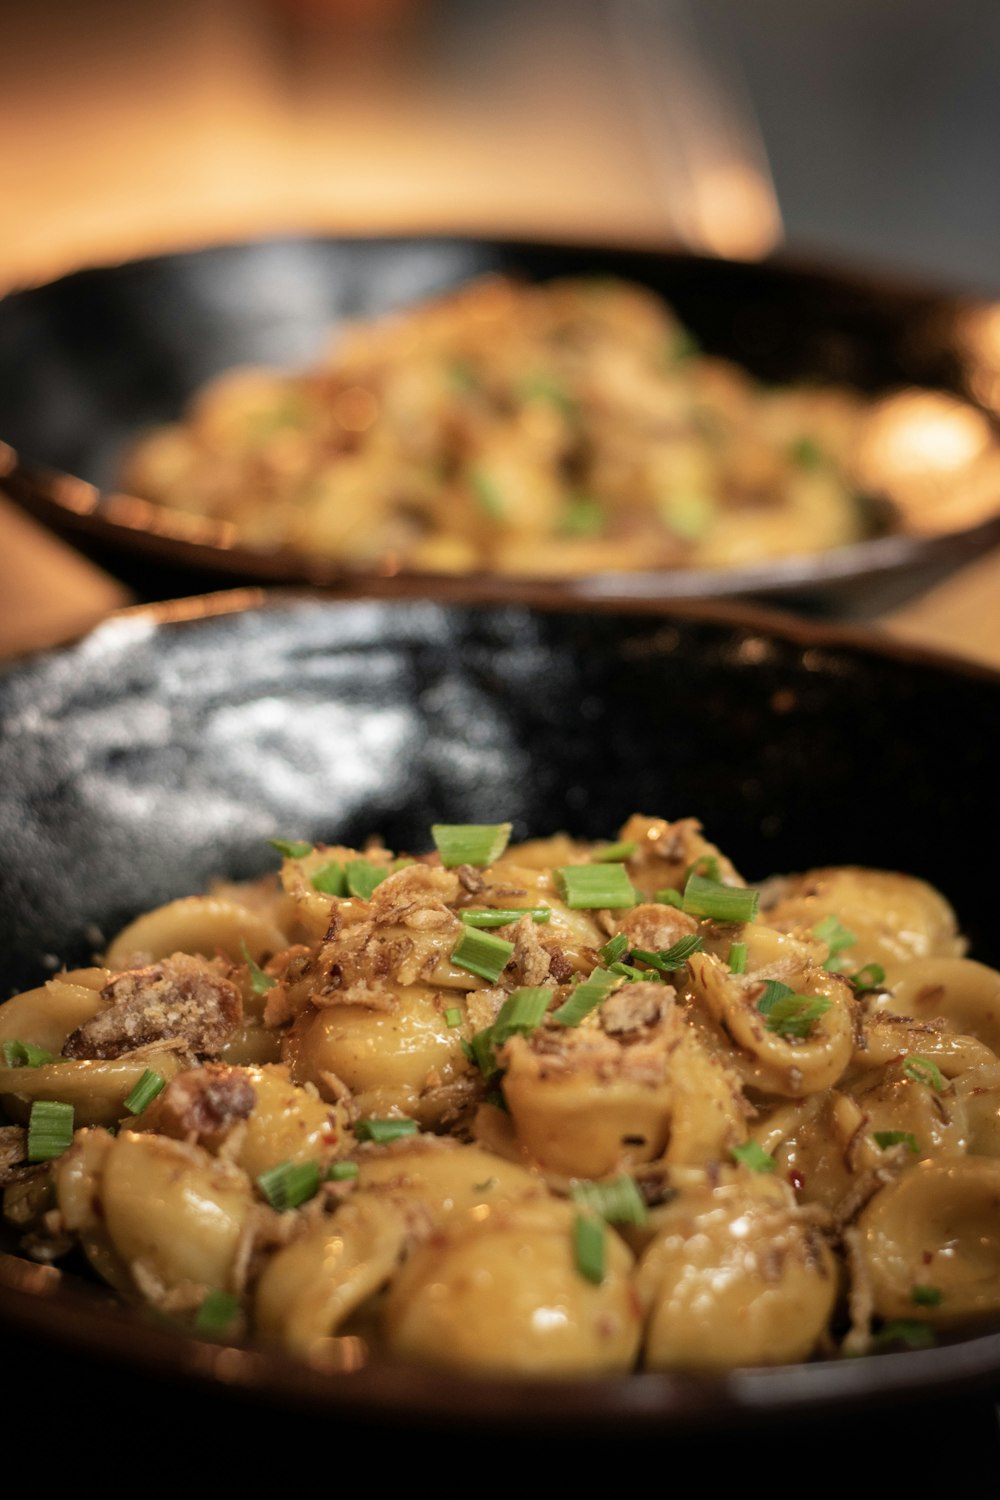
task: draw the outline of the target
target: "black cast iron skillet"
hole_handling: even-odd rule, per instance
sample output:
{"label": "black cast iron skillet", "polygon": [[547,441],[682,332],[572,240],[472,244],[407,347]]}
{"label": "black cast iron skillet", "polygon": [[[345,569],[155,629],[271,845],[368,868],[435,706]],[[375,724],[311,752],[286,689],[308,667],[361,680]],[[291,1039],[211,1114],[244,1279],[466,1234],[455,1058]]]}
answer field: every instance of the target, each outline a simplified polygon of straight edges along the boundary
{"label": "black cast iron skillet", "polygon": [[[353,842],[376,830],[395,848],[426,848],[430,822],[514,820],[514,838],[564,829],[608,839],[631,811],[696,816],[750,879],[818,864],[855,862],[905,870],[937,884],[956,905],[975,957],[1000,965],[996,883],[987,878],[1000,837],[995,781],[1000,675],[835,630],[738,609],[613,613],[264,597],[251,592],[123,612],[76,645],[29,659],[0,676],[0,975],[4,996],[84,960],[137,911],[200,888],[218,872],[244,878],[273,867],[269,836]],[[149,1422],[174,1432],[195,1421],[255,1435],[270,1456],[324,1435],[336,1445],[373,1443],[381,1464],[446,1461],[460,1435],[475,1437],[477,1456],[559,1449],[565,1474],[603,1450],[710,1461],[715,1477],[759,1472],[760,1454],[794,1470],[834,1447],[855,1453],[868,1433],[905,1466],[924,1426],[934,1439],[918,1466],[922,1477],[961,1439],[966,1460],[992,1441],[984,1416],[1000,1389],[1000,1332],[982,1331],[933,1349],[697,1378],[655,1374],[610,1380],[533,1383],[468,1377],[376,1361],[352,1374],[323,1375],[264,1349],[223,1350],[118,1308],[74,1271],[39,1266],[0,1254],[0,1325],[9,1362],[67,1393],[61,1420],[100,1424],[113,1391],[118,1445],[146,1443]]]}
{"label": "black cast iron skillet", "polygon": [[[362,239],[288,238],[204,249],[79,273],[0,300],[0,483],[15,499],[137,586],[140,597],[161,598],[240,580],[320,583],[350,593],[460,597],[467,585],[447,576],[344,572],[337,564],[287,551],[255,554],[216,523],[187,518],[114,493],[124,447],[141,428],[177,417],[186,398],[211,376],[234,364],[300,365],[318,355],[341,320],[382,313],[493,270],[538,280],[558,275],[615,275],[636,279],[667,297],[707,351],[732,357],[766,380],[820,379],[851,384],[870,394],[916,383],[970,396],[981,382],[962,331],[973,305],[965,299],[894,280],[803,266],[780,258],[757,265],[618,247],[427,237]],[[592,575],[557,585],[566,600],[710,598],[753,594],[866,615],[894,604],[1000,539],[1000,493],[983,497],[982,508],[959,528],[944,518],[924,535],[888,534],[826,553],[726,571],[663,570]],[[479,577],[474,586],[498,599],[537,599],[537,586],[514,577]]]}

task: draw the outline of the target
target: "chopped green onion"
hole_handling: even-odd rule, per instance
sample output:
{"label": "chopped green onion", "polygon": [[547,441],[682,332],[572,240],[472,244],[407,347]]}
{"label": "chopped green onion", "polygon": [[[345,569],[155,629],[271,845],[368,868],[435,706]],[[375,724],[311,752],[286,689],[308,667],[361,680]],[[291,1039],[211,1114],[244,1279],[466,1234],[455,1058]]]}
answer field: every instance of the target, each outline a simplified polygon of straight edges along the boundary
{"label": "chopped green onion", "polygon": [[766,1029],[786,1039],[805,1039],[809,1036],[814,1022],[831,1008],[832,1001],[824,997],[796,993],[788,986],[773,980],[766,983],[763,994],[757,1003],[757,1010],[764,1016]]}
{"label": "chopped green onion", "polygon": [[573,1185],[571,1195],[576,1202],[598,1214],[609,1223],[645,1224],[649,1216],[647,1207],[633,1177],[625,1173],[604,1182],[584,1182]]}
{"label": "chopped green onion", "polygon": [[730,1148],[730,1154],[739,1163],[758,1173],[767,1173],[774,1172],[778,1166],[774,1157],[763,1149],[757,1142],[751,1140],[741,1145]]}
{"label": "chopped green onion", "polygon": [[655,892],[654,897],[655,902],[661,904],[666,904],[678,909],[683,909],[683,898],[681,892],[673,888],[665,888]]}
{"label": "chopped green onion", "polygon": [[478,377],[472,366],[465,360],[456,359],[449,362],[446,368],[448,378],[454,388],[460,392],[470,392],[478,389],[479,383]]}
{"label": "chopped green onion", "polygon": [[630,940],[625,932],[619,932],[598,950],[598,955],[603,963],[610,966],[620,960],[629,948]]}
{"label": "chopped green onion", "polygon": [[133,1089],[124,1100],[124,1108],[134,1115],[141,1114],[166,1086],[166,1078],[155,1070],[146,1069],[143,1073]]}
{"label": "chopped green onion", "polygon": [[746,974],[747,966],[748,948],[746,943],[735,943],[730,946],[728,961],[730,972],[737,974]]}
{"label": "chopped green onion", "polygon": [[527,1035],[534,1031],[544,1018],[555,992],[549,987],[522,987],[513,991],[503,1003],[491,1028],[493,1048],[499,1048],[513,1034]]}
{"label": "chopped green onion", "polygon": [[447,868],[469,865],[479,867],[489,866],[501,856],[508,845],[513,824],[506,822],[494,825],[432,825],[431,833],[443,865]]}
{"label": "chopped green onion", "polygon": [[928,1306],[939,1306],[943,1299],[942,1291],[938,1288],[931,1285],[920,1284],[912,1286],[910,1295],[912,1302],[917,1305]]}
{"label": "chopped green onion", "polygon": [[507,925],[529,915],[536,924],[549,923],[553,909],[547,906],[520,908],[466,908],[459,913],[460,918],[466,925],[477,928],[493,928]]}
{"label": "chopped green onion", "polygon": [[681,363],[698,356],[701,351],[701,345],[695,336],[687,329],[683,327],[679,327],[668,348],[668,363]]}
{"label": "chopped green onion", "polygon": [[241,939],[241,950],[248,967],[252,993],[259,996],[265,994],[276,985],[277,980],[267,975],[252,957],[247,947],[245,939]]}
{"label": "chopped green onion", "polygon": [[820,466],[823,461],[823,451],[813,438],[808,436],[801,436],[791,444],[788,451],[791,462],[801,469],[811,470]]}
{"label": "chopped green onion", "polygon": [[540,372],[529,376],[518,382],[517,393],[522,401],[545,400],[558,407],[562,415],[567,419],[574,417],[577,411],[577,404],[560,382],[550,375]]}
{"label": "chopped green onion", "polygon": [[74,1130],[74,1109],[71,1104],[53,1101],[39,1101],[32,1103],[29,1120],[27,1140],[27,1158],[29,1162],[41,1162],[55,1158],[67,1150],[72,1143]]}
{"label": "chopped green onion", "polygon": [[829,950],[828,957],[824,966],[830,973],[843,969],[843,962],[839,956],[843,950],[852,947],[857,941],[857,935],[842,924],[836,916],[831,914],[826,917],[811,929],[813,935],[827,943]]}
{"label": "chopped green onion", "polygon": [[591,860],[595,862],[606,863],[629,860],[635,852],[637,847],[636,841],[620,841],[598,847],[591,852]]}
{"label": "chopped green onion", "polygon": [[706,854],[700,857],[687,866],[683,878],[685,882],[694,874],[721,884],[721,869],[719,859],[715,856]]}
{"label": "chopped green onion", "polygon": [[485,1080],[489,1081],[502,1072],[493,1050],[493,1027],[489,1026],[474,1033],[470,1041],[462,1040],[462,1050],[468,1061],[479,1070]]}
{"label": "chopped green onion", "polygon": [[914,1133],[898,1130],[889,1131],[876,1131],[872,1134],[876,1143],[883,1150],[898,1145],[905,1145],[915,1154],[919,1154],[919,1146]]}
{"label": "chopped green onion", "polygon": [[621,981],[614,973],[597,967],[586,979],[578,983],[569,997],[553,1014],[553,1020],[564,1026],[576,1026],[593,1010],[605,1000]]}
{"label": "chopped green onion", "polygon": [[568,906],[572,909],[619,909],[635,906],[635,891],[622,863],[599,863],[565,866],[554,871],[559,886]]}
{"label": "chopped green onion", "polygon": [[914,1081],[931,1087],[938,1092],[944,1091],[947,1085],[939,1067],[930,1059],[919,1056],[911,1056],[903,1063],[903,1072]]}
{"label": "chopped green onion", "polygon": [[681,938],[669,948],[654,952],[635,948],[632,953],[635,959],[646,964],[661,973],[674,972],[684,966],[691,955],[702,948],[703,940],[700,935],[692,934]]}
{"label": "chopped green onion", "polygon": [[466,928],[451,953],[451,960],[458,967],[494,983],[498,980],[514,951],[514,944],[491,933],[473,928]]}
{"label": "chopped green onion", "polygon": [[402,856],[392,860],[391,870],[393,874],[403,869],[414,866],[417,862],[414,858],[407,856]]}
{"label": "chopped green onion", "polygon": [[726,923],[753,921],[756,917],[759,903],[759,892],[746,888],[732,887],[694,873],[688,877],[683,894],[683,909],[688,913]]}
{"label": "chopped green onion", "polygon": [[292,859],[301,859],[310,853],[315,846],[311,843],[300,841],[288,841],[274,838],[267,841],[285,857]]}
{"label": "chopped green onion", "polygon": [[586,537],[598,536],[603,532],[606,522],[605,508],[600,501],[590,495],[577,495],[569,499],[563,512],[560,529],[564,535]]}
{"label": "chopped green onion", "polygon": [[602,1220],[581,1214],[575,1218],[573,1232],[574,1257],[577,1269],[584,1278],[598,1286],[603,1282],[605,1274],[605,1226]]}
{"label": "chopped green onion", "polygon": [[492,520],[501,520],[505,517],[507,508],[502,491],[493,478],[481,469],[473,469],[468,476],[476,500],[483,513]]}
{"label": "chopped green onion", "polygon": [[457,1007],[448,1007],[444,1013],[444,1017],[446,1024],[449,1028],[455,1028],[460,1027],[463,1023],[463,1015],[461,1009]]}
{"label": "chopped green onion", "polygon": [[343,1181],[355,1179],[359,1176],[359,1167],[357,1163],[352,1161],[337,1161],[329,1166],[326,1176],[327,1180],[336,1181]]}
{"label": "chopped green onion", "polygon": [[927,1323],[919,1320],[897,1319],[886,1323],[874,1336],[873,1342],[877,1348],[896,1343],[900,1343],[914,1349],[932,1347],[936,1341],[933,1331]]}
{"label": "chopped green onion", "polygon": [[851,983],[856,990],[863,991],[879,988],[885,982],[885,969],[877,963],[870,963],[849,977]]}
{"label": "chopped green onion", "polygon": [[295,1208],[312,1198],[318,1190],[320,1179],[319,1167],[315,1161],[295,1162],[287,1160],[257,1176],[257,1184],[270,1206],[279,1213]]}
{"label": "chopped green onion", "polygon": [[64,1062],[68,1060],[51,1053],[37,1045],[10,1039],[2,1044],[2,1051],[4,1062],[7,1067],[37,1067],[52,1063]]}
{"label": "chopped green onion", "polygon": [[348,861],[345,871],[347,889],[352,896],[366,901],[370,900],[374,891],[388,876],[390,872],[388,866],[377,866],[366,860]]}
{"label": "chopped green onion", "polygon": [[222,1336],[229,1330],[235,1321],[240,1311],[239,1299],[232,1294],[215,1289],[208,1292],[201,1304],[194,1321],[194,1332],[207,1336]]}
{"label": "chopped green onion", "polygon": [[689,492],[676,492],[667,494],[658,499],[657,512],[664,525],[683,541],[693,542],[702,538],[711,527],[717,514],[717,505],[711,495],[694,490]]}
{"label": "chopped green onion", "polygon": [[419,1133],[416,1120],[405,1117],[392,1118],[369,1118],[358,1121],[355,1127],[355,1134],[358,1139],[383,1144]]}
{"label": "chopped green onion", "polygon": [[311,884],[320,893],[341,897],[347,894],[346,876],[344,867],[338,861],[329,861],[316,870],[310,877]]}
{"label": "chopped green onion", "polygon": [[655,982],[659,981],[659,975],[654,971],[645,970],[621,961],[617,961],[609,965],[609,972],[616,974],[631,982],[645,981],[650,982]]}

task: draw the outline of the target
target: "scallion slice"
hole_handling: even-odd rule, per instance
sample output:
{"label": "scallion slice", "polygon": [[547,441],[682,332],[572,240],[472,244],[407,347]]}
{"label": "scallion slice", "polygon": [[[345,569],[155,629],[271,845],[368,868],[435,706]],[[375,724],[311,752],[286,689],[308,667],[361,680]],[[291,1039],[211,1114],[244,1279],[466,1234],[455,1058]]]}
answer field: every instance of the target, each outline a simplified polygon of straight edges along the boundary
{"label": "scallion slice", "polygon": [[248,968],[252,993],[258,996],[265,994],[276,985],[277,981],[266,974],[262,968],[258,965],[249,952],[245,939],[241,939],[241,950]]}
{"label": "scallion slice", "polygon": [[327,1180],[336,1181],[353,1180],[359,1176],[359,1167],[356,1162],[348,1161],[339,1161],[330,1165],[326,1173]]}
{"label": "scallion slice", "polygon": [[257,1185],[272,1208],[279,1212],[293,1209],[312,1198],[318,1190],[320,1179],[319,1167],[315,1161],[295,1162],[287,1160],[257,1176]]}
{"label": "scallion slice", "polygon": [[849,977],[852,986],[858,991],[867,991],[877,989],[885,983],[885,969],[877,963],[870,963]]}
{"label": "scallion slice", "polygon": [[393,1117],[391,1118],[369,1118],[358,1121],[355,1127],[355,1135],[360,1140],[384,1144],[419,1133],[416,1120],[405,1117]]}
{"label": "scallion slice", "polygon": [[620,931],[598,950],[598,955],[603,963],[609,966],[621,960],[629,948],[630,941],[626,933]]}
{"label": "scallion slice", "polygon": [[502,492],[491,475],[480,468],[470,472],[469,481],[478,504],[483,513],[492,520],[502,520],[506,514],[507,508]]}
{"label": "scallion slice", "polygon": [[443,864],[447,869],[465,865],[487,867],[496,861],[508,846],[513,824],[506,822],[494,825],[432,825],[431,834]]}
{"label": "scallion slice", "polygon": [[943,1075],[937,1064],[930,1059],[920,1056],[911,1056],[903,1063],[903,1072],[912,1080],[931,1087],[937,1092],[943,1092],[947,1086]]}
{"label": "scallion slice", "polygon": [[622,1174],[605,1182],[583,1182],[575,1184],[571,1190],[571,1196],[577,1203],[599,1215],[608,1223],[641,1225],[646,1223],[649,1216],[647,1207],[633,1177],[627,1174]]}
{"label": "scallion slice", "polygon": [[919,1146],[915,1135],[910,1132],[899,1130],[873,1131],[873,1137],[877,1145],[882,1149],[888,1149],[897,1145],[905,1145],[915,1154],[919,1154]]}
{"label": "scallion slice", "polygon": [[759,902],[759,893],[752,889],[728,886],[693,872],[686,882],[683,894],[683,909],[690,914],[726,923],[743,923],[756,919]]}
{"label": "scallion slice", "polygon": [[374,891],[388,876],[390,872],[389,867],[375,865],[366,860],[349,861],[345,868],[345,879],[348,892],[356,898],[369,901]]}
{"label": "scallion slice", "polygon": [[38,1067],[46,1064],[63,1062],[67,1060],[51,1053],[37,1045],[10,1039],[2,1044],[2,1053],[5,1065],[9,1067]]}
{"label": "scallion slice", "polygon": [[659,975],[654,971],[644,970],[620,960],[609,965],[609,972],[620,976],[631,983],[643,981],[656,983],[659,979]]}
{"label": "scallion slice", "polygon": [[678,909],[683,909],[683,898],[681,892],[673,888],[665,888],[655,892],[654,899],[656,903],[669,905]]}
{"label": "scallion slice", "polygon": [[586,979],[579,982],[568,998],[553,1014],[553,1020],[564,1026],[576,1026],[593,1010],[602,1003],[621,982],[621,978],[612,972],[597,967]]}
{"label": "scallion slice", "polygon": [[492,1046],[493,1028],[489,1026],[474,1033],[470,1041],[462,1040],[462,1050],[468,1061],[479,1070],[485,1080],[489,1081],[502,1071],[497,1060]]}
{"label": "scallion slice", "polygon": [[581,1275],[595,1285],[601,1285],[605,1275],[605,1224],[600,1218],[581,1214],[576,1216],[573,1228],[573,1241],[575,1264]]}
{"label": "scallion slice", "polygon": [[320,893],[341,897],[347,895],[347,885],[345,867],[337,861],[329,861],[314,871],[310,877],[311,885]]}
{"label": "scallion slice", "polygon": [[630,908],[635,905],[636,895],[624,865],[620,863],[599,863],[574,865],[558,868],[554,873],[566,903],[572,909],[615,909]]}
{"label": "scallion slice", "polygon": [[873,1343],[878,1349],[898,1343],[912,1349],[933,1347],[935,1343],[935,1335],[928,1323],[914,1319],[896,1319],[885,1323],[873,1337]]}
{"label": "scallion slice", "polygon": [[499,1048],[514,1034],[527,1035],[536,1029],[545,1016],[554,994],[552,988],[540,986],[536,987],[522,987],[513,991],[504,1002],[491,1028],[493,1048]]}
{"label": "scallion slice", "polygon": [[917,1284],[911,1287],[910,1297],[912,1302],[917,1305],[932,1307],[941,1305],[943,1298],[943,1294],[940,1288],[925,1284]]}
{"label": "scallion slice", "polygon": [[721,883],[721,869],[719,860],[715,855],[704,854],[687,866],[683,877],[686,883],[692,875],[696,874],[717,884]]}
{"label": "scallion slice", "polygon": [[303,858],[311,852],[314,847],[312,843],[301,841],[287,841],[282,839],[272,838],[267,841],[286,858],[295,859]]}
{"label": "scallion slice", "polygon": [[746,943],[732,943],[729,952],[728,961],[730,972],[737,974],[745,974],[747,969],[748,947]]}
{"label": "scallion slice", "polygon": [[683,937],[667,949],[652,951],[640,949],[633,949],[633,957],[640,962],[645,963],[651,968],[661,973],[674,972],[683,967],[691,955],[704,947],[701,935],[691,934]]}
{"label": "scallion slice", "polygon": [[29,1162],[35,1163],[53,1159],[67,1150],[72,1143],[74,1131],[74,1109],[71,1104],[54,1101],[38,1100],[31,1105],[27,1139],[27,1157]]}
{"label": "scallion slice", "polygon": [[829,952],[824,968],[831,972],[836,972],[843,968],[843,962],[840,957],[841,952],[857,943],[857,935],[841,923],[835,915],[830,914],[812,928],[812,934],[828,944]]}
{"label": "scallion slice", "polygon": [[444,1012],[444,1017],[446,1025],[450,1028],[456,1028],[461,1026],[463,1022],[463,1017],[461,1009],[457,1007],[447,1007]]}
{"label": "scallion slice", "polygon": [[468,926],[481,929],[497,928],[517,921],[527,915],[537,924],[549,923],[552,913],[550,906],[520,908],[467,908],[459,912],[460,919]]}
{"label": "scallion slice", "polygon": [[730,1153],[734,1160],[755,1172],[762,1173],[774,1172],[778,1166],[774,1157],[763,1149],[758,1142],[750,1140],[743,1144],[730,1148]]}
{"label": "scallion slice", "polygon": [[757,1003],[757,1010],[764,1016],[766,1029],[786,1039],[806,1039],[810,1034],[814,1022],[831,1008],[832,1003],[827,997],[799,994],[781,982],[772,980],[765,984],[763,993]]}
{"label": "scallion slice", "polygon": [[141,1114],[166,1086],[166,1079],[162,1074],[147,1068],[143,1073],[133,1089],[124,1100],[124,1108],[134,1115]]}
{"label": "scallion slice", "polygon": [[636,841],[620,841],[600,846],[591,851],[590,859],[594,862],[608,863],[626,861],[635,853],[637,846]]}
{"label": "scallion slice", "polygon": [[195,1317],[193,1326],[196,1333],[211,1337],[222,1336],[231,1328],[240,1311],[239,1299],[232,1294],[217,1289],[213,1289],[207,1293]]}
{"label": "scallion slice", "polygon": [[451,953],[451,960],[458,967],[494,983],[498,980],[514,951],[514,944],[487,931],[468,927],[462,934]]}

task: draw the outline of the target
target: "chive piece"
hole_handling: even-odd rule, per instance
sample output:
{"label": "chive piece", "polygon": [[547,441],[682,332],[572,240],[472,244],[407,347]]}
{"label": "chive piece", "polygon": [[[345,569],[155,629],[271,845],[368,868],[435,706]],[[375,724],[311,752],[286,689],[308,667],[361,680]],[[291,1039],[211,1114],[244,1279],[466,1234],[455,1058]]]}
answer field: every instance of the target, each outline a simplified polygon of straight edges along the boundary
{"label": "chive piece", "polygon": [[479,1070],[485,1080],[489,1081],[502,1071],[494,1053],[492,1045],[493,1028],[490,1026],[475,1032],[470,1041],[462,1040],[462,1050],[468,1061]]}
{"label": "chive piece", "polygon": [[626,1173],[604,1182],[583,1182],[574,1185],[571,1190],[573,1200],[599,1215],[608,1223],[624,1223],[643,1226],[648,1220],[648,1209],[633,1177]]}
{"label": "chive piece", "polygon": [[597,847],[591,851],[591,858],[592,862],[605,863],[627,861],[635,853],[637,846],[636,841],[620,841]]}
{"label": "chive piece", "polygon": [[315,1161],[295,1162],[287,1160],[257,1176],[258,1186],[272,1208],[279,1212],[293,1209],[312,1198],[318,1190],[320,1178],[319,1167]]}
{"label": "chive piece", "polygon": [[577,1269],[584,1278],[598,1286],[603,1282],[605,1273],[605,1224],[599,1219],[582,1214],[576,1216],[573,1229],[574,1256]]}
{"label": "chive piece", "polygon": [[814,470],[823,463],[823,450],[811,436],[800,436],[791,445],[788,451],[789,459],[795,466],[805,470]]}
{"label": "chive piece", "polygon": [[566,419],[574,417],[577,411],[577,404],[559,381],[550,375],[541,372],[528,376],[518,382],[516,389],[521,401],[545,400],[555,405]]}
{"label": "chive piece", "polygon": [[598,955],[603,963],[610,966],[620,960],[628,949],[630,940],[625,932],[619,932],[598,950]]}
{"label": "chive piece", "polygon": [[919,1154],[919,1146],[914,1133],[898,1130],[874,1131],[873,1137],[877,1145],[882,1149],[888,1149],[894,1146],[904,1144],[915,1154]]}
{"label": "chive piece", "polygon": [[65,1152],[72,1143],[74,1131],[74,1107],[70,1104],[54,1101],[39,1101],[32,1103],[29,1120],[27,1140],[27,1160],[35,1163],[53,1159]]}
{"label": "chive piece", "polygon": [[507,925],[529,915],[536,924],[548,923],[551,918],[551,908],[546,906],[523,908],[466,908],[459,913],[460,918],[466,925],[476,928],[493,928]]}
{"label": "chive piece", "polygon": [[914,1304],[924,1306],[939,1306],[943,1299],[942,1291],[933,1285],[918,1284],[911,1287],[910,1297]]}
{"label": "chive piece", "polygon": [[748,948],[746,943],[735,943],[730,946],[728,961],[730,972],[737,974],[746,974],[747,966]]}
{"label": "chive piece", "polygon": [[606,511],[601,502],[592,496],[582,494],[570,498],[562,515],[560,529],[563,534],[568,536],[587,537],[599,536],[603,532],[606,522]]}
{"label": "chive piece", "polygon": [[805,1039],[809,1036],[814,1022],[831,1008],[832,1002],[825,997],[799,994],[780,982],[771,980],[765,984],[764,991],[757,1003],[757,1010],[765,1017],[766,1029],[786,1039]]}
{"label": "chive piece", "polygon": [[461,1026],[463,1022],[463,1017],[461,1009],[457,1007],[448,1007],[444,1012],[444,1017],[446,1025],[450,1028],[456,1028]]}
{"label": "chive piece", "polygon": [[759,901],[759,892],[748,888],[732,887],[694,873],[688,877],[683,894],[683,909],[688,913],[726,923],[751,921],[756,918]]}
{"label": "chive piece", "polygon": [[348,1161],[338,1161],[329,1166],[326,1176],[327,1180],[338,1181],[352,1180],[359,1176],[359,1167],[356,1162]]}
{"label": "chive piece", "polygon": [[473,928],[466,928],[451,952],[451,960],[458,967],[494,983],[498,980],[514,951],[514,944],[491,933]]}
{"label": "chive piece", "polygon": [[131,1092],[124,1100],[124,1108],[134,1115],[141,1114],[166,1086],[166,1078],[154,1070],[146,1069]]}
{"label": "chive piece", "polygon": [[204,1298],[194,1320],[194,1331],[205,1336],[213,1337],[222,1336],[231,1328],[241,1310],[238,1298],[231,1294],[214,1288]]}
{"label": "chive piece", "polygon": [[447,377],[456,391],[465,393],[477,390],[480,386],[477,373],[468,361],[461,359],[454,359],[447,364],[446,371]]}
{"label": "chive piece", "polygon": [[874,1336],[873,1342],[876,1347],[884,1347],[891,1344],[900,1343],[914,1349],[933,1347],[935,1340],[934,1332],[927,1323],[919,1320],[897,1319],[886,1323]]}
{"label": "chive piece", "polygon": [[383,1144],[419,1133],[416,1120],[405,1117],[392,1118],[369,1118],[358,1121],[355,1127],[355,1134],[358,1139]]}
{"label": "chive piece", "polygon": [[746,1166],[752,1171],[760,1173],[770,1173],[776,1171],[777,1163],[773,1155],[767,1152],[755,1141],[749,1140],[743,1144],[730,1148],[730,1154],[736,1162]]}
{"label": "chive piece", "polygon": [[273,838],[267,841],[285,857],[292,859],[301,859],[310,853],[315,846],[311,843],[300,841],[289,841]]}
{"label": "chive piece", "polygon": [[374,891],[388,876],[390,872],[387,866],[377,866],[365,860],[349,861],[345,869],[346,884],[349,893],[353,896],[366,901],[370,900]]}
{"label": "chive piece", "polygon": [[414,858],[407,856],[401,856],[392,861],[391,872],[395,873],[403,869],[414,866],[417,862]]}
{"label": "chive piece", "polygon": [[654,899],[656,903],[669,905],[678,909],[683,909],[683,898],[680,892],[673,888],[665,888],[655,892]]}
{"label": "chive piece", "polygon": [[504,1002],[491,1028],[491,1045],[498,1049],[514,1034],[527,1035],[536,1029],[546,1014],[554,993],[550,987],[521,987],[513,991]]}
{"label": "chive piece", "polygon": [[687,328],[679,327],[668,348],[668,363],[682,363],[698,356],[701,352],[701,344]]}
{"label": "chive piece", "polygon": [[885,982],[885,969],[877,963],[870,963],[849,977],[852,985],[857,991],[866,991],[879,988]]}
{"label": "chive piece", "polygon": [[482,469],[473,469],[468,476],[475,498],[483,513],[491,520],[501,520],[506,516],[507,507],[501,490],[492,477]]}
{"label": "chive piece", "polygon": [[248,967],[252,993],[258,996],[265,994],[277,984],[277,980],[267,975],[252,957],[247,947],[245,940],[241,938],[241,950]]}
{"label": "chive piece", "polygon": [[341,897],[347,894],[346,872],[343,865],[336,861],[329,861],[316,870],[310,877],[311,885],[320,893]]}
{"label": "chive piece", "polygon": [[565,900],[570,909],[620,909],[635,906],[635,892],[624,866],[621,862],[573,865],[556,869],[554,873]]}
{"label": "chive piece", "polygon": [[10,1039],[2,1044],[2,1052],[5,1065],[9,1067],[38,1067],[46,1064],[63,1062],[68,1060],[49,1052],[37,1045]]}
{"label": "chive piece", "polygon": [[721,869],[719,859],[712,855],[703,855],[687,866],[683,878],[686,883],[692,875],[696,874],[717,884],[721,883]]}
{"label": "chive piece", "polygon": [[831,972],[837,972],[843,968],[843,961],[840,957],[841,952],[857,943],[857,935],[841,923],[837,917],[831,913],[811,929],[813,935],[826,942],[830,951],[824,967]]}
{"label": "chive piece", "polygon": [[621,961],[617,961],[609,965],[609,972],[620,976],[631,983],[643,981],[648,982],[660,982],[660,975],[654,970],[645,970]]}
{"label": "chive piece", "polygon": [[661,973],[673,972],[685,966],[688,958],[703,947],[703,940],[700,935],[692,934],[681,938],[669,948],[654,952],[635,948],[632,953],[635,959],[646,964]]}
{"label": "chive piece", "polygon": [[618,976],[607,970],[596,968],[586,979],[578,983],[569,997],[553,1014],[553,1020],[564,1026],[576,1026],[594,1009],[603,1002],[621,981]]}
{"label": "chive piece", "polygon": [[947,1085],[939,1067],[930,1059],[919,1056],[911,1056],[903,1063],[903,1072],[914,1081],[931,1087],[938,1092],[944,1091]]}
{"label": "chive piece", "polygon": [[491,825],[468,824],[464,825],[432,825],[431,833],[443,865],[447,868],[469,865],[477,867],[488,867],[501,856],[508,845],[512,829],[510,822]]}

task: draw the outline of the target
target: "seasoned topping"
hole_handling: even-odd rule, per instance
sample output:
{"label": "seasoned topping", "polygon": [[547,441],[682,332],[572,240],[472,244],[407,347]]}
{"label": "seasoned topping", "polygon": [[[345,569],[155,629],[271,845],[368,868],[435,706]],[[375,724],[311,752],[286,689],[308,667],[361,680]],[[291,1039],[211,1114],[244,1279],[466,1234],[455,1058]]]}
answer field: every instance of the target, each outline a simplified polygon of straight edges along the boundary
{"label": "seasoned topping", "polygon": [[160,1040],[182,1039],[193,1053],[201,1055],[217,1051],[229,1040],[242,1018],[242,1003],[238,989],[208,961],[182,954],[176,954],[158,963],[118,974],[100,991],[108,1007],[69,1035],[62,1049],[65,1057],[110,1059]]}

